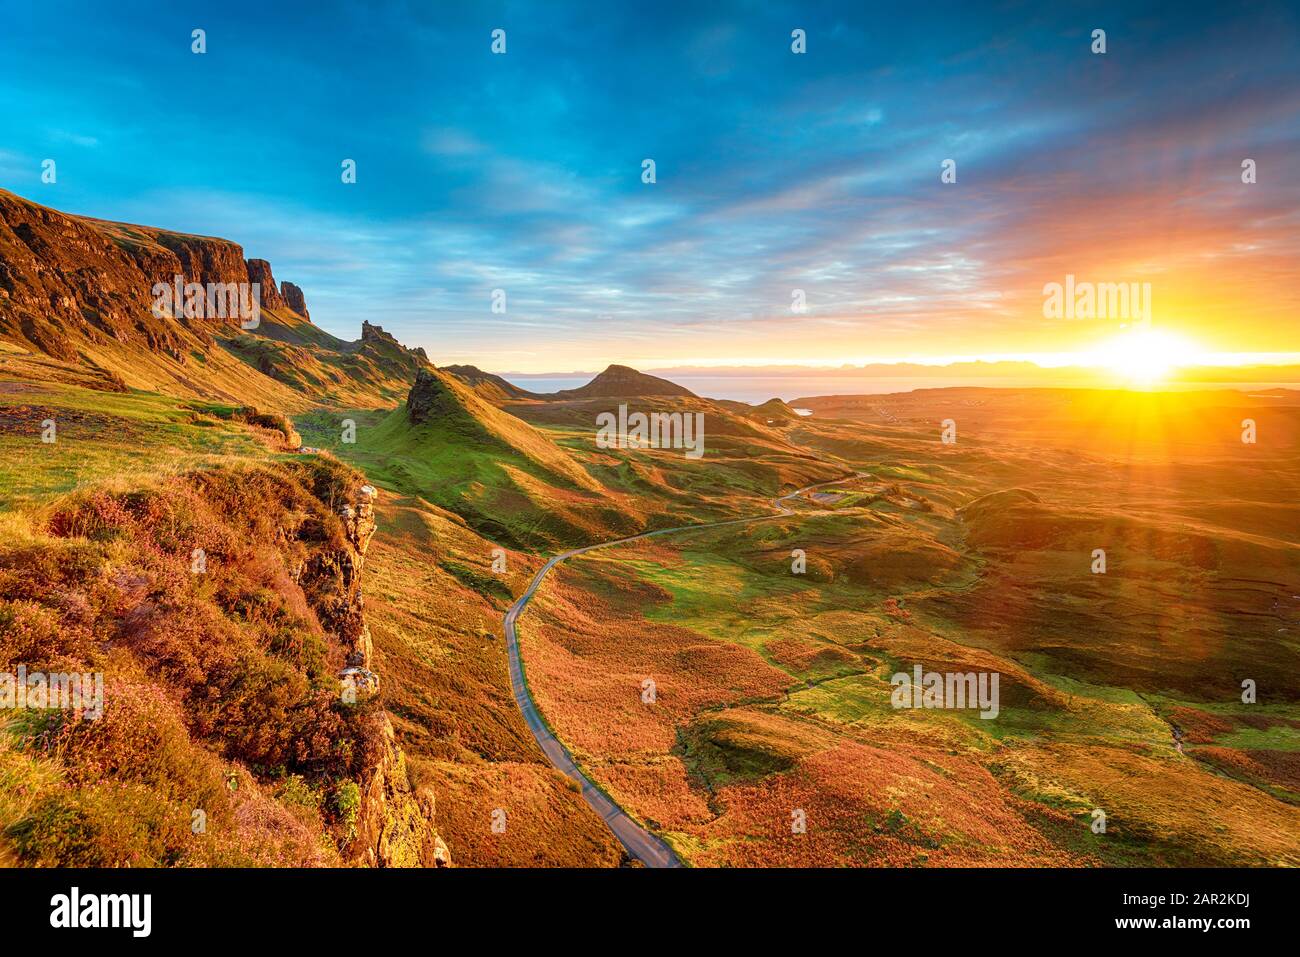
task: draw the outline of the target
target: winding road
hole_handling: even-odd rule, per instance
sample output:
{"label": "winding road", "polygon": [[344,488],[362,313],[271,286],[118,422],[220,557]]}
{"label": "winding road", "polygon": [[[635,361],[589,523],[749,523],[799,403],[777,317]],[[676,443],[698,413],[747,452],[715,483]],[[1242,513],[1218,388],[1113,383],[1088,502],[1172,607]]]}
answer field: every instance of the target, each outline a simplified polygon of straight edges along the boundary
{"label": "winding road", "polygon": [[514,697],[528,727],[552,765],[579,783],[583,798],[604,821],[632,858],[649,867],[681,867],[681,861],[664,841],[640,825],[593,783],[579,768],[569,752],[549,728],[532,698],[525,679],[516,629],[517,620],[551,569],[569,558],[596,550],[663,535],[750,523],[794,513],[785,503],[810,491],[862,477],[864,473],[855,473],[837,479],[804,487],[771,501],[778,513],[773,514],[662,529],[571,550],[551,558],[536,574],[525,591],[506,613],[504,621],[509,660],[509,673]]}

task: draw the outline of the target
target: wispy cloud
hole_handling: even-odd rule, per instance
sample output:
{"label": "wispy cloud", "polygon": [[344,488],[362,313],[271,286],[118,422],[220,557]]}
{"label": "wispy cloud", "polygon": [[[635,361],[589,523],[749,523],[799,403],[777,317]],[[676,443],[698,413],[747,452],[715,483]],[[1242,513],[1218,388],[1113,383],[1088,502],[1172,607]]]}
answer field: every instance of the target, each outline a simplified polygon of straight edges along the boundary
{"label": "wispy cloud", "polygon": [[53,141],[60,143],[69,143],[78,147],[89,148],[97,147],[101,144],[97,137],[84,135],[62,130],[52,130],[49,135]]}
{"label": "wispy cloud", "polygon": [[[1217,11],[1212,33],[1195,14],[1151,4],[1082,11],[1024,2],[975,13],[963,3],[884,12],[820,4],[670,4],[591,17],[582,5],[507,6],[487,18],[480,7],[380,5],[303,22],[263,5],[225,5],[208,13],[209,54],[193,56],[180,13],[127,30],[98,4],[80,4],[75,16],[36,8],[12,25],[0,123],[0,177],[31,192],[43,156],[59,152],[60,183],[34,197],[67,210],[228,237],[306,289],[314,319],[350,338],[366,318],[438,356],[558,369],[669,354],[736,356],[739,343],[755,355],[976,354],[1070,349],[1097,331],[1041,320],[1040,287],[1065,273],[1155,277],[1161,317],[1212,343],[1265,352],[1300,348],[1295,315],[1300,184],[1287,173],[1300,149],[1300,94],[1290,76],[1300,52],[1295,12],[1280,3]],[[1107,25],[1112,49],[1102,58],[1087,50],[1093,21]],[[57,75],[31,69],[57,46],[67,65]],[[1244,156],[1258,161],[1259,183],[1244,188],[1238,170]],[[808,30],[808,54],[789,51],[791,26]],[[489,30],[508,29],[508,54],[491,54]],[[957,184],[940,183],[940,161],[957,160]],[[509,312],[490,312],[492,289],[506,289]],[[342,159],[357,161],[357,184],[340,182]],[[66,43],[73,24],[102,42]],[[793,289],[806,292],[807,313],[791,312]],[[656,161],[657,183],[641,182],[645,158]]]}

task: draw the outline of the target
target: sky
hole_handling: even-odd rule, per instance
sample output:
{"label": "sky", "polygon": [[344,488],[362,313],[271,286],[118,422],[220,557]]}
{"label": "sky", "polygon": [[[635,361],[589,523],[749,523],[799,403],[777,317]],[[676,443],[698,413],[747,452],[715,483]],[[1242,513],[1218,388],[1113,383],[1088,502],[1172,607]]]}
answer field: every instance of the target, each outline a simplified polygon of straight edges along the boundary
{"label": "sky", "polygon": [[[1275,3],[563,3],[70,3],[0,4],[0,186],[62,211],[229,238],[304,289],[314,322],[350,340],[369,319],[442,364],[471,363],[493,371],[564,372],[619,362],[642,367],[1023,357],[1056,364],[1132,333],[1140,316],[1076,319],[1044,316],[1046,283],[1151,283],[1151,327],[1190,355],[1300,354],[1300,6]],[[41,160],[57,160],[57,183],[41,183]],[[206,30],[207,53],[192,53],[192,30]],[[1256,183],[1242,183],[1242,160],[1255,160]],[[342,183],[343,160],[356,161],[356,183]],[[1106,53],[1092,53],[1094,29],[1105,29]],[[806,53],[792,52],[793,30],[805,31]],[[505,54],[491,52],[495,29],[505,30]],[[944,160],[955,160],[956,182],[942,182]],[[655,183],[643,183],[643,160],[655,161]],[[491,311],[495,289],[505,291],[505,313]]]}

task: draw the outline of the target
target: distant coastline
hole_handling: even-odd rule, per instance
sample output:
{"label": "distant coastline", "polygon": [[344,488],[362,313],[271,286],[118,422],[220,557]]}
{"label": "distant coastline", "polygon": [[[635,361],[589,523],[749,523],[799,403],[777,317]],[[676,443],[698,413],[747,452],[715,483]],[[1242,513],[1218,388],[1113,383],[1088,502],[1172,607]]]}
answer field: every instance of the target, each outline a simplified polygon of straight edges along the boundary
{"label": "distant coastline", "polygon": [[[832,395],[876,395],[928,389],[974,387],[1011,389],[1044,388],[1123,388],[1123,383],[1107,383],[1093,375],[1051,377],[1041,374],[1018,376],[885,376],[842,373],[825,373],[817,375],[674,375],[670,372],[657,371],[661,375],[703,397],[758,404],[775,397],[788,402],[801,397]],[[508,373],[502,376],[512,384],[533,392],[546,394],[562,390],[580,388],[594,376],[581,374],[543,375]],[[1235,389],[1243,391],[1264,391],[1280,388],[1300,389],[1300,383],[1270,381],[1234,382],[1189,381],[1160,383],[1159,389],[1181,391],[1211,389]]]}

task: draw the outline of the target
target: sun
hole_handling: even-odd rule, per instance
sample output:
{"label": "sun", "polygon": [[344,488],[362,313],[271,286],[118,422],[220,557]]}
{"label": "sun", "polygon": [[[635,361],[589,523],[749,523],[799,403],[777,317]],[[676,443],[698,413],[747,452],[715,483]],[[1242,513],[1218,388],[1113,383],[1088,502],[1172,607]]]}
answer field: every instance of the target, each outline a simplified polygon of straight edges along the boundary
{"label": "sun", "polygon": [[1132,331],[1109,340],[1087,354],[1093,364],[1107,369],[1119,377],[1135,383],[1150,384],[1163,381],[1178,367],[1194,363],[1203,357],[1203,351],[1188,339],[1169,332],[1144,329]]}

